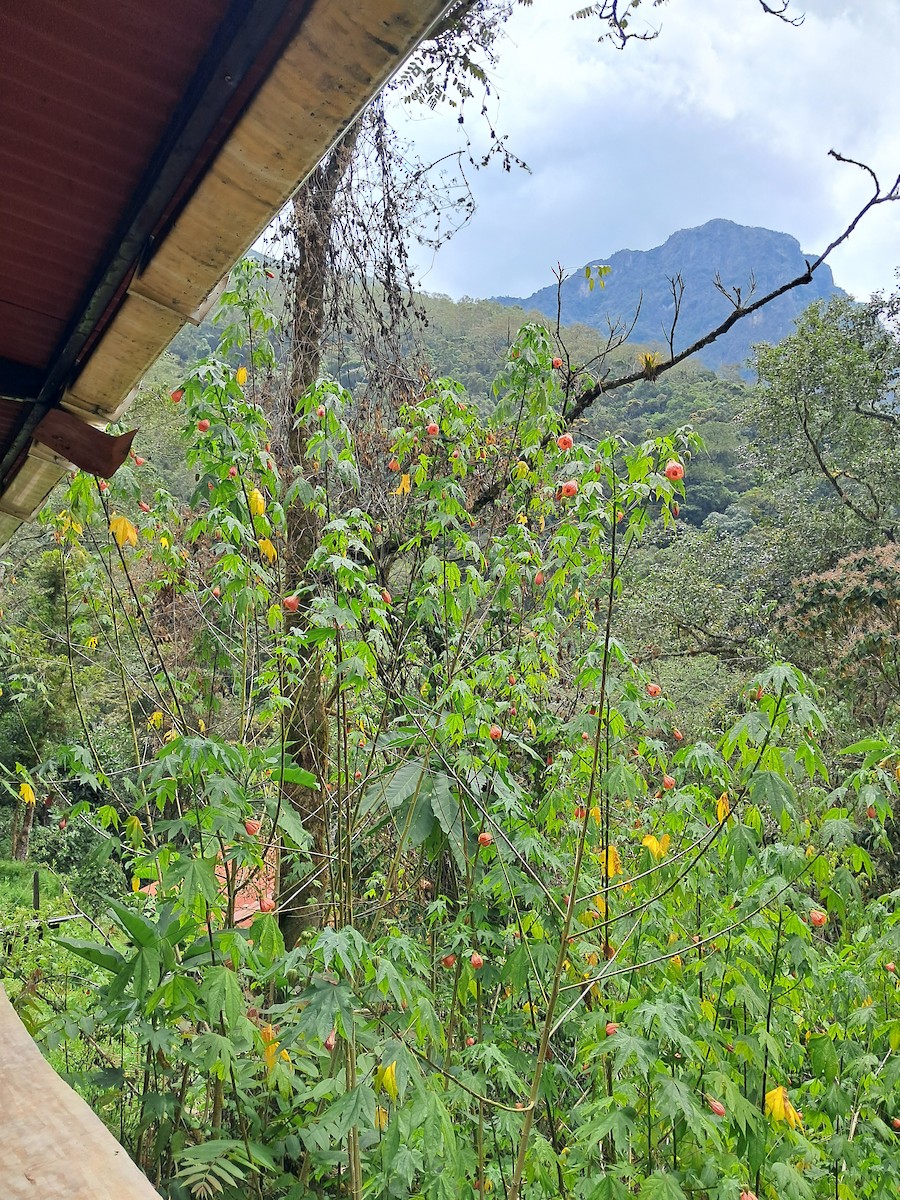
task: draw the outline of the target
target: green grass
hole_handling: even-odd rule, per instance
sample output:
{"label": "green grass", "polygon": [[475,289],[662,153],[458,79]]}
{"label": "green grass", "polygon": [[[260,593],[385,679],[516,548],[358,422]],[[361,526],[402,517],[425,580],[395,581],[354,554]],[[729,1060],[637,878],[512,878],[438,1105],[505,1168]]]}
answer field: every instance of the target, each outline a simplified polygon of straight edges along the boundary
{"label": "green grass", "polygon": [[17,908],[32,908],[32,883],[35,870],[39,870],[41,907],[42,913],[58,901],[61,896],[60,887],[53,875],[44,868],[37,868],[32,864],[0,858],[0,927]]}

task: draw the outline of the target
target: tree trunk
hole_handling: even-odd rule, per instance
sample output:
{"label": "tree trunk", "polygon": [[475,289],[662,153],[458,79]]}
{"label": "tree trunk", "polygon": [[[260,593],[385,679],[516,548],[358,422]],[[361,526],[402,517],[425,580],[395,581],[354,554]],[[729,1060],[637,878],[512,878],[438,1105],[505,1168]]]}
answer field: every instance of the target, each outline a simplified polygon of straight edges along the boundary
{"label": "tree trunk", "polygon": [[13,824],[11,854],[13,859],[19,861],[25,861],[28,855],[30,840],[30,834],[33,823],[36,804],[20,802],[19,809]]}
{"label": "tree trunk", "polygon": [[[273,434],[283,466],[303,470],[306,464],[306,427],[295,420],[297,404],[318,379],[326,327],[327,283],[332,266],[331,233],[336,195],[354,154],[358,126],[354,126],[303,186],[293,200],[294,271],[291,322],[292,343],[289,381],[273,413]],[[296,810],[311,838],[312,867],[294,872],[283,856],[278,900],[281,928],[287,947],[293,946],[304,931],[321,925],[325,914],[330,873],[328,854],[328,726],[319,653],[309,648],[303,660],[286,719],[285,738],[293,762],[316,775],[319,786],[310,789],[291,783],[283,784],[283,799]],[[305,584],[306,566],[318,542],[319,522],[303,503],[296,503],[288,509],[284,570],[287,594]],[[303,628],[309,617],[302,604],[297,612],[286,617],[290,625]]]}

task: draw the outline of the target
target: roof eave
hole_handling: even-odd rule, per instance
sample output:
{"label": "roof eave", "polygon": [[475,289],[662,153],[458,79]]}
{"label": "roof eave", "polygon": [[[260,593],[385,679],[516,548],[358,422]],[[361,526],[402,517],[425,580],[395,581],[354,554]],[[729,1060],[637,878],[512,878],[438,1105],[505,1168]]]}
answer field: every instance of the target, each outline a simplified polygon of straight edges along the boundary
{"label": "roof eave", "polygon": [[[298,31],[256,93],[170,229],[137,274],[78,375],[61,397],[60,405],[86,423],[101,427],[125,413],[140,379],[185,324],[203,315],[217,286],[324,156],[421,40],[447,7],[446,0],[314,0]],[[0,495],[0,546],[40,509],[71,463],[34,440]]]}

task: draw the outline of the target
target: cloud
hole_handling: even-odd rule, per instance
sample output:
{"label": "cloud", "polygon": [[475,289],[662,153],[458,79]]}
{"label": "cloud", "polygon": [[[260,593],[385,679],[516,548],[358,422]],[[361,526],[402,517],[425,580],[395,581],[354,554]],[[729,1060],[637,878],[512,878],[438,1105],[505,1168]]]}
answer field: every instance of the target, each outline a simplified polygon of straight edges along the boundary
{"label": "cloud", "polygon": [[[526,294],[547,283],[557,259],[572,268],[621,248],[643,249],[662,243],[671,232],[717,216],[792,233],[809,253],[821,251],[869,196],[869,181],[861,172],[828,159],[829,148],[871,164],[886,182],[900,174],[900,78],[893,61],[900,38],[900,7],[892,0],[870,0],[864,7],[830,0],[808,0],[804,25],[796,30],[763,15],[754,0],[674,0],[652,15],[661,27],[658,39],[619,51],[596,41],[597,25],[566,19],[567,4],[556,1],[516,11],[500,54],[491,118],[532,170],[508,174],[492,167],[474,174],[473,185],[479,209],[470,225],[429,263],[424,286],[456,295]],[[837,282],[859,296],[890,285],[900,257],[900,203],[875,213],[833,258]],[[460,130],[452,113],[409,120],[405,128],[424,156],[445,152]]]}

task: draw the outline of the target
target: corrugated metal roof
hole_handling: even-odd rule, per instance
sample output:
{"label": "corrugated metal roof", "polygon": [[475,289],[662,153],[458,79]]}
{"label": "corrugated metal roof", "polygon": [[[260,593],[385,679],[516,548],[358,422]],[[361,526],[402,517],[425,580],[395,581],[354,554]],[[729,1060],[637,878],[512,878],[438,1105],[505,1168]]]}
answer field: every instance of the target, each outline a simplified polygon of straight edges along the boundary
{"label": "corrugated metal roof", "polygon": [[115,232],[229,4],[224,0],[98,0],[88,4],[62,0],[27,0],[27,22],[17,4],[0,10],[0,44],[4,52],[0,80],[4,125],[0,146],[0,179],[2,183],[2,219],[0,223],[0,356],[33,366],[46,367],[93,273],[99,269]]}
{"label": "corrugated metal roof", "polygon": [[22,419],[23,413],[22,405],[16,402],[0,398],[0,445],[4,444],[11,439],[18,429]]}
{"label": "corrugated metal roof", "polygon": [[[40,432],[48,412],[60,405],[86,423],[118,419],[140,377],[185,321],[204,311],[209,294],[447,5],[447,0],[150,0],[29,0],[6,5],[0,0],[0,332],[0,546],[67,469],[65,461],[45,454]],[[112,461],[93,442],[74,440],[83,468],[98,473]]]}

